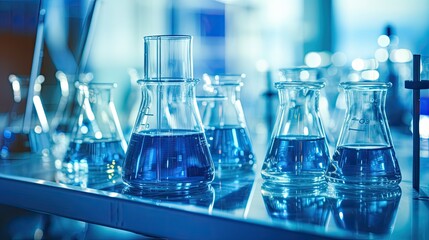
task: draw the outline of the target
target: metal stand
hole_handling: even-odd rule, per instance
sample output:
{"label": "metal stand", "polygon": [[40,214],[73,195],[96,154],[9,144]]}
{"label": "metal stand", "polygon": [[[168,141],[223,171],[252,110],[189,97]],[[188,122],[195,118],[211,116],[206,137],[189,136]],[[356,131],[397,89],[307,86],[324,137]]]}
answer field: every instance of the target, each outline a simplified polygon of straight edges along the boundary
{"label": "metal stand", "polygon": [[429,89],[429,80],[420,80],[421,62],[421,55],[413,55],[413,81],[409,80],[405,81],[405,88],[413,90],[413,148],[413,177],[412,179],[413,187],[418,193],[420,189],[420,131],[419,127],[420,113],[420,89]]}

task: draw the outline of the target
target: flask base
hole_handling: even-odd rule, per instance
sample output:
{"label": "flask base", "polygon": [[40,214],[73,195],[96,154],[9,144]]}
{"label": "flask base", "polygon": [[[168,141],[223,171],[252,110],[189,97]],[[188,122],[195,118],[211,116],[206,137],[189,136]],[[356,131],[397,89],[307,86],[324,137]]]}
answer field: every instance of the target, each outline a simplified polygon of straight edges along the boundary
{"label": "flask base", "polygon": [[401,175],[387,176],[375,176],[371,177],[367,176],[366,177],[358,176],[352,176],[342,177],[328,174],[327,173],[326,177],[327,182],[337,188],[346,189],[368,189],[373,190],[389,188],[393,187],[397,187],[401,181]]}
{"label": "flask base", "polygon": [[270,182],[270,183],[285,187],[304,186],[313,187],[322,186],[326,184],[324,174],[319,172],[315,173],[301,173],[297,174],[291,173],[281,173],[273,174],[267,173],[263,171],[262,176],[265,182]]}
{"label": "flask base", "polygon": [[131,183],[124,180],[125,185],[126,184],[128,193],[132,193],[132,195],[146,196],[150,197],[159,196],[179,196],[188,195],[192,193],[201,192],[207,191],[211,186],[210,183],[198,182],[199,183],[181,182],[141,182],[137,183],[135,182]]}

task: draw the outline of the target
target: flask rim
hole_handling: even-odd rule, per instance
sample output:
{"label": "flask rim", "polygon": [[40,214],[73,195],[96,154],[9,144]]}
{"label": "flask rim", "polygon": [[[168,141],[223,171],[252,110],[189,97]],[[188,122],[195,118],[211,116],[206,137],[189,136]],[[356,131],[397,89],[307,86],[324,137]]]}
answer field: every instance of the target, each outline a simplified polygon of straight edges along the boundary
{"label": "flask rim", "polygon": [[346,90],[351,89],[355,89],[360,90],[358,89],[365,90],[381,90],[390,88],[392,85],[392,83],[390,82],[370,81],[364,80],[366,81],[350,81],[340,82],[339,85],[342,88]]}
{"label": "flask rim", "polygon": [[85,82],[77,81],[76,80],[75,85],[76,88],[85,87],[85,86],[89,88],[107,89],[110,89],[118,87],[116,82],[91,82],[87,83]]}
{"label": "flask rim", "polygon": [[290,87],[300,88],[319,89],[320,89],[326,86],[325,82],[319,81],[279,81],[274,84],[277,89],[284,89]]}
{"label": "flask rim", "polygon": [[211,75],[207,73],[203,74],[203,79],[205,83],[205,85],[216,86],[242,86],[243,84],[243,79],[247,78],[246,77],[246,74],[242,73],[243,74],[217,74]]}
{"label": "flask rim", "polygon": [[164,78],[146,78],[137,80],[137,82],[139,85],[148,84],[161,84],[159,83],[166,84],[171,84],[190,83],[196,83],[200,81],[198,78],[166,78],[162,77]]}
{"label": "flask rim", "polygon": [[191,35],[151,35],[149,36],[144,36],[144,40],[146,41],[155,40],[189,40],[193,39]]}

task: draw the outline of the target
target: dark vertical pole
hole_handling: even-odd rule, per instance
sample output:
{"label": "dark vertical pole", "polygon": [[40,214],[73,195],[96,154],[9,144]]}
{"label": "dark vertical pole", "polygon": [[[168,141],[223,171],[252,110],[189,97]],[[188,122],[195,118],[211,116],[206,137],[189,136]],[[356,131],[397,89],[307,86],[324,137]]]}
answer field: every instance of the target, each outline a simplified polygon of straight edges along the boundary
{"label": "dark vertical pole", "polygon": [[[420,179],[420,133],[419,129],[420,107],[420,89],[413,89],[413,178],[412,176],[413,188],[419,193]],[[420,63],[421,55],[413,55],[413,81],[416,85],[420,80]]]}

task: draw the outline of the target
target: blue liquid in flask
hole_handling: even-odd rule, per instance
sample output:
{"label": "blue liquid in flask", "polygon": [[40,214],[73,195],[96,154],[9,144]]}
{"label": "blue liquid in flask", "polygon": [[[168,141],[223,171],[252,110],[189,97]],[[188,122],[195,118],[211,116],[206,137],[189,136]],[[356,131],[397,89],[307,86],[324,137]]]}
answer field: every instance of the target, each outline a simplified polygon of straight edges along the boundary
{"label": "blue liquid in flask", "polygon": [[281,184],[299,184],[318,185],[324,182],[324,177],[326,168],[329,161],[329,152],[324,138],[315,136],[296,136],[290,135],[288,136],[279,136],[275,138],[273,143],[267,154],[262,170],[262,176],[265,180]]}
{"label": "blue liquid in flask", "polygon": [[205,130],[205,132],[214,164],[217,170],[221,171],[225,171],[246,170],[252,168],[255,160],[250,140],[244,128],[240,127],[224,127],[220,128],[209,128]]}
{"label": "blue liquid in flask", "polygon": [[157,191],[162,192],[200,188],[206,187],[213,180],[214,174],[214,170],[204,133],[182,130],[173,130],[175,131],[155,132],[147,132],[133,133],[130,140],[123,170],[123,180],[131,187],[143,189],[150,191]]}
{"label": "blue liquid in flask", "polygon": [[[333,156],[333,162],[328,171],[328,177],[331,182],[347,183],[361,185],[397,185],[401,180],[401,175],[393,147],[383,146],[371,146],[352,145],[348,146],[339,146]],[[335,167],[335,171],[331,169]]]}
{"label": "blue liquid in flask", "polygon": [[[88,180],[84,181],[95,183],[105,182],[119,178],[125,154],[123,149],[119,140],[107,141],[102,141],[98,140],[90,142],[85,142],[77,140],[70,143],[68,151],[62,165],[63,171],[68,177],[75,176],[79,176],[83,174],[87,174]],[[79,183],[79,179],[73,179],[78,185]]]}

